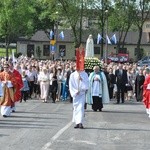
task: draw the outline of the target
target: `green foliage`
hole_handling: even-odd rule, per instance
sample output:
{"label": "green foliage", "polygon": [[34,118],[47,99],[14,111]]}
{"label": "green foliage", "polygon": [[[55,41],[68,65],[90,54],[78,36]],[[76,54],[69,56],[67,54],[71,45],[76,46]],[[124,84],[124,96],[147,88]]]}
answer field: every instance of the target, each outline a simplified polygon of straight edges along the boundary
{"label": "green foliage", "polygon": [[99,66],[101,68],[102,67],[102,63],[99,59],[95,57],[90,57],[92,58],[85,58],[84,67],[86,71],[88,69],[91,70],[95,67],[93,66]]}
{"label": "green foliage", "polygon": [[[0,48],[0,57],[5,57],[6,55],[6,49],[4,48]],[[9,56],[12,55],[12,51],[16,52],[16,49],[10,49],[9,47],[8,52]]]}

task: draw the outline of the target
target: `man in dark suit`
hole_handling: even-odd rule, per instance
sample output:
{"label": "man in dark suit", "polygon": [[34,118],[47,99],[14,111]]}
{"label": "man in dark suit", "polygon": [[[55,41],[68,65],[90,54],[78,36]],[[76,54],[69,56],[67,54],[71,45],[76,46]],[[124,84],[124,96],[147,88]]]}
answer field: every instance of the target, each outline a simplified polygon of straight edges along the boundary
{"label": "man in dark suit", "polygon": [[117,104],[121,103],[120,102],[120,95],[121,93],[121,97],[122,103],[124,103],[124,99],[125,87],[128,82],[127,73],[127,71],[123,69],[123,65],[121,64],[119,64],[119,68],[115,71],[116,80],[117,90]]}

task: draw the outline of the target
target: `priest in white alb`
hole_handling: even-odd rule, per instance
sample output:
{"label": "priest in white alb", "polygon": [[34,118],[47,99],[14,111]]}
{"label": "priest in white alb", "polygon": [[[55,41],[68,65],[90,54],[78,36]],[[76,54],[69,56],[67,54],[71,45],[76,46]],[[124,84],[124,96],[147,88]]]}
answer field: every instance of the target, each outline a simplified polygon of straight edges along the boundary
{"label": "priest in white alb", "polygon": [[88,89],[89,82],[88,78],[88,74],[84,71],[77,71],[77,70],[70,75],[69,86],[70,93],[73,98],[73,120],[71,121],[75,122],[76,126],[73,128],[78,128],[83,129],[83,124],[84,112],[85,96]]}

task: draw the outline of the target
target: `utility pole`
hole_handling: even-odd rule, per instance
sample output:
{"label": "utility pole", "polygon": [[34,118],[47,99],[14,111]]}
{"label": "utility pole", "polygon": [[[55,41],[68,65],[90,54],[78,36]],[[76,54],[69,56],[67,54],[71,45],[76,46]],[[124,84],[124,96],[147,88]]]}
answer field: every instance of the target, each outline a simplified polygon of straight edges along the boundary
{"label": "utility pole", "polygon": [[105,47],[105,62],[107,65],[107,61],[108,51],[108,43],[107,39],[108,33],[108,10],[105,10],[106,20],[106,34]]}
{"label": "utility pole", "polygon": [[79,47],[81,45],[82,41],[82,27],[83,13],[83,0],[81,0],[81,14],[80,18],[81,16],[80,21],[80,29],[79,42]]}
{"label": "utility pole", "polygon": [[102,26],[101,33],[102,37],[101,42],[101,52],[100,55],[101,53],[101,58],[104,58],[103,53],[103,45],[104,39],[103,41],[104,33],[104,0],[101,0],[102,10],[102,21],[101,19]]}

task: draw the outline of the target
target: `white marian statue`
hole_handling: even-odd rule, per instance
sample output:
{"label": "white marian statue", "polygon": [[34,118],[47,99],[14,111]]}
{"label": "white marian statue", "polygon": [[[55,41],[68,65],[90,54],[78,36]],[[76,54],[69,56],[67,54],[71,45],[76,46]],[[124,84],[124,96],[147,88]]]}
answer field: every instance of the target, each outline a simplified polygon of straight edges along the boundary
{"label": "white marian statue", "polygon": [[85,57],[94,57],[94,44],[92,35],[90,34],[86,42],[86,50]]}

